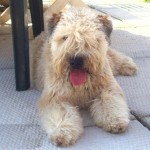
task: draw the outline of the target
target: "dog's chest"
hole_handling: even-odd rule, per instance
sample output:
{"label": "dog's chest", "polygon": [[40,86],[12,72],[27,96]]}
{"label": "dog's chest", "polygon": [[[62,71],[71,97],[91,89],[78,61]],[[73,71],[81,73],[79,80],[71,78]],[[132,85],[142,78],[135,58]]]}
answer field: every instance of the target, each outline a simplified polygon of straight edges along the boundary
{"label": "dog's chest", "polygon": [[101,88],[99,87],[98,89],[98,87],[93,89],[89,89],[85,87],[84,88],[82,87],[80,88],[78,88],[74,89],[74,90],[71,95],[70,99],[69,99],[71,102],[72,103],[76,106],[79,106],[81,108],[89,107],[94,99],[96,99],[100,93],[101,92]]}

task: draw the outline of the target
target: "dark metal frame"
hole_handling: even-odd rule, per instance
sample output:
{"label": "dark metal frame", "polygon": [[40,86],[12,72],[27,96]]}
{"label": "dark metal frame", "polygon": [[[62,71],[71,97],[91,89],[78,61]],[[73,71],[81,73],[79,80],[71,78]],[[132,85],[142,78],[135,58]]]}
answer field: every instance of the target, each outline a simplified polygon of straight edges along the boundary
{"label": "dark metal frame", "polygon": [[[12,26],[13,46],[14,53],[15,73],[16,85],[16,89],[17,91],[21,91],[26,90],[30,88],[30,82],[29,55],[29,48],[28,31],[27,12],[27,0],[10,0],[10,6],[11,14]],[[43,29],[44,31],[43,18],[43,11],[42,0],[29,0],[31,15],[33,26],[33,30],[34,36],[36,36],[40,34]]]}
{"label": "dark metal frame", "polygon": [[42,30],[43,31],[44,30],[43,15],[43,7],[42,0],[29,0],[29,3],[31,15],[33,26],[33,32],[34,36],[36,36],[40,34]]}

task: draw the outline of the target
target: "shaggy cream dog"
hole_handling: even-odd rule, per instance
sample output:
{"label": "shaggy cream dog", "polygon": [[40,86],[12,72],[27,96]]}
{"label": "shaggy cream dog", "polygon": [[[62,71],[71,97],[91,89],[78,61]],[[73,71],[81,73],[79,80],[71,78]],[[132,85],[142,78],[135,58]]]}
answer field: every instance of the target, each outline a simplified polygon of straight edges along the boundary
{"label": "shaggy cream dog", "polygon": [[101,127],[107,131],[115,133],[124,132],[128,126],[129,120],[129,112],[122,89],[118,84],[114,76],[119,74],[124,75],[132,75],[136,73],[136,66],[132,59],[119,52],[114,50],[109,47],[109,39],[112,29],[111,21],[107,17],[99,15],[99,12],[96,11],[89,8],[72,8],[62,14],[55,14],[52,16],[47,16],[47,27],[45,32],[44,32],[34,40],[31,52],[32,52],[31,67],[32,68],[31,73],[33,83],[36,88],[43,92],[39,101],[39,114],[42,125],[48,136],[55,145],[66,146],[73,144],[83,132],[83,126],[82,119],[79,112],[79,108],[88,108],[95,123],[99,127]]}

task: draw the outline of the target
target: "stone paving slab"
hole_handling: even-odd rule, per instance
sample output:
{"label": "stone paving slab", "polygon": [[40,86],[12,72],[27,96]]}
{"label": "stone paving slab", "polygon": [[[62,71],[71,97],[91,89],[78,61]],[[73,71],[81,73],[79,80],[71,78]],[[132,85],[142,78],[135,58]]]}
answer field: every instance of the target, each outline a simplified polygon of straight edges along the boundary
{"label": "stone paving slab", "polygon": [[137,121],[131,121],[129,125],[129,127],[125,133],[119,134],[113,134],[106,132],[100,128],[94,127],[96,126],[90,127],[86,127],[84,133],[77,142],[74,146],[70,146],[66,148],[60,148],[55,146],[51,144],[47,137],[41,129],[39,125],[33,124],[25,124],[23,125],[19,124],[0,125],[0,141],[1,139],[0,146],[0,150],[9,150],[24,149],[45,150],[49,149],[54,150],[61,150],[59,149],[66,150],[101,150],[99,149],[106,150],[149,150],[150,146],[149,137],[150,139],[150,133],[147,128],[146,128]]}
{"label": "stone paving slab", "polygon": [[149,75],[150,69],[150,59],[148,58],[137,58],[139,59],[135,59],[135,61],[138,67],[138,70],[137,75],[133,76],[128,76],[124,77],[122,76],[118,76],[117,79],[121,86],[125,92],[126,97],[129,105],[130,109],[136,113],[137,115],[144,116],[150,115],[150,83],[150,73]]}
{"label": "stone paving slab", "polygon": [[150,26],[150,4],[142,3],[122,3],[111,3],[111,2],[107,4],[101,4],[101,2],[98,2],[98,4],[93,3],[95,2],[89,4],[93,7],[101,12],[105,14],[107,14],[111,16],[113,20],[113,26],[116,27],[120,28],[131,27],[131,28],[136,27],[146,27]]}
{"label": "stone paving slab", "polygon": [[123,28],[117,29],[119,28],[114,29],[111,38],[111,47],[116,49],[120,51],[133,58],[150,57],[150,27],[146,27],[142,28]]}
{"label": "stone paving slab", "polygon": [[[112,0],[114,1],[110,0],[105,1],[107,0],[100,0],[102,1],[98,0],[82,0],[86,3],[98,5],[114,4],[138,4],[136,3],[143,5],[144,5],[146,4],[142,2],[144,1],[138,0],[124,0],[126,1],[122,0]],[[48,0],[43,0],[46,1],[50,1]],[[147,2],[146,5],[148,4]],[[51,1],[53,0],[49,0]]]}
{"label": "stone paving slab", "polygon": [[138,23],[141,23],[136,25],[137,26],[150,25],[150,19],[149,21],[150,15],[149,17],[150,10],[150,9],[149,9],[137,4],[111,4],[107,5],[103,5],[95,6],[97,9],[101,11],[111,15],[113,17],[119,19],[117,20],[126,21],[123,23],[129,23],[131,22],[134,26],[137,21],[141,20],[143,21]]}
{"label": "stone paving slab", "polygon": [[58,150],[62,149],[63,150],[149,150],[150,148],[150,144],[149,140],[150,136],[150,133],[147,128],[146,128],[137,121],[131,121],[128,129],[125,133],[121,134],[113,134],[106,132],[103,130],[99,128],[95,127],[86,127],[84,133],[74,146],[72,146],[65,148],[58,148],[54,146],[49,142],[47,138],[46,137],[43,141],[43,145],[41,148],[37,148],[37,150],[42,150],[47,149]]}
{"label": "stone paving slab", "polygon": [[42,146],[43,141],[42,141],[44,136],[43,131],[42,131],[40,126],[35,124],[2,124],[4,125],[0,125],[0,150],[10,150],[29,149],[29,150],[37,148]]}
{"label": "stone paving slab", "polygon": [[37,101],[40,95],[40,92],[31,89],[26,91],[18,92],[16,91],[15,86],[15,80],[14,69],[9,69],[5,70],[0,70],[0,115],[0,124],[29,124],[38,123],[37,110],[36,112]]}

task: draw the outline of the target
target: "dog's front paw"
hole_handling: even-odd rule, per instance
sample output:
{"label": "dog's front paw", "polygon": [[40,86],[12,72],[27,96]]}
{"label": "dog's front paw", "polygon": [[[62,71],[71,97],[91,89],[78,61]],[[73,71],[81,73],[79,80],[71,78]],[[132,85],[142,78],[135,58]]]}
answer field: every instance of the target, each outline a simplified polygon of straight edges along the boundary
{"label": "dog's front paw", "polygon": [[80,137],[83,132],[83,126],[82,119],[78,110],[76,107],[74,107],[68,103],[57,103],[53,102],[55,103],[51,103],[40,112],[41,121],[43,128],[46,132],[48,136],[48,137],[54,145],[61,146],[67,146],[71,145],[76,142],[76,140]]}
{"label": "dog's front paw", "polygon": [[120,133],[125,132],[128,126],[129,121],[117,120],[113,120],[111,121],[103,124],[104,131],[105,130],[112,133]]}
{"label": "dog's front paw", "polygon": [[66,146],[73,145],[75,143],[79,136],[78,135],[78,134],[73,131],[70,131],[66,129],[66,131],[64,130],[63,132],[62,130],[54,132],[50,137],[50,139],[54,145],[59,146],[65,147]]}

